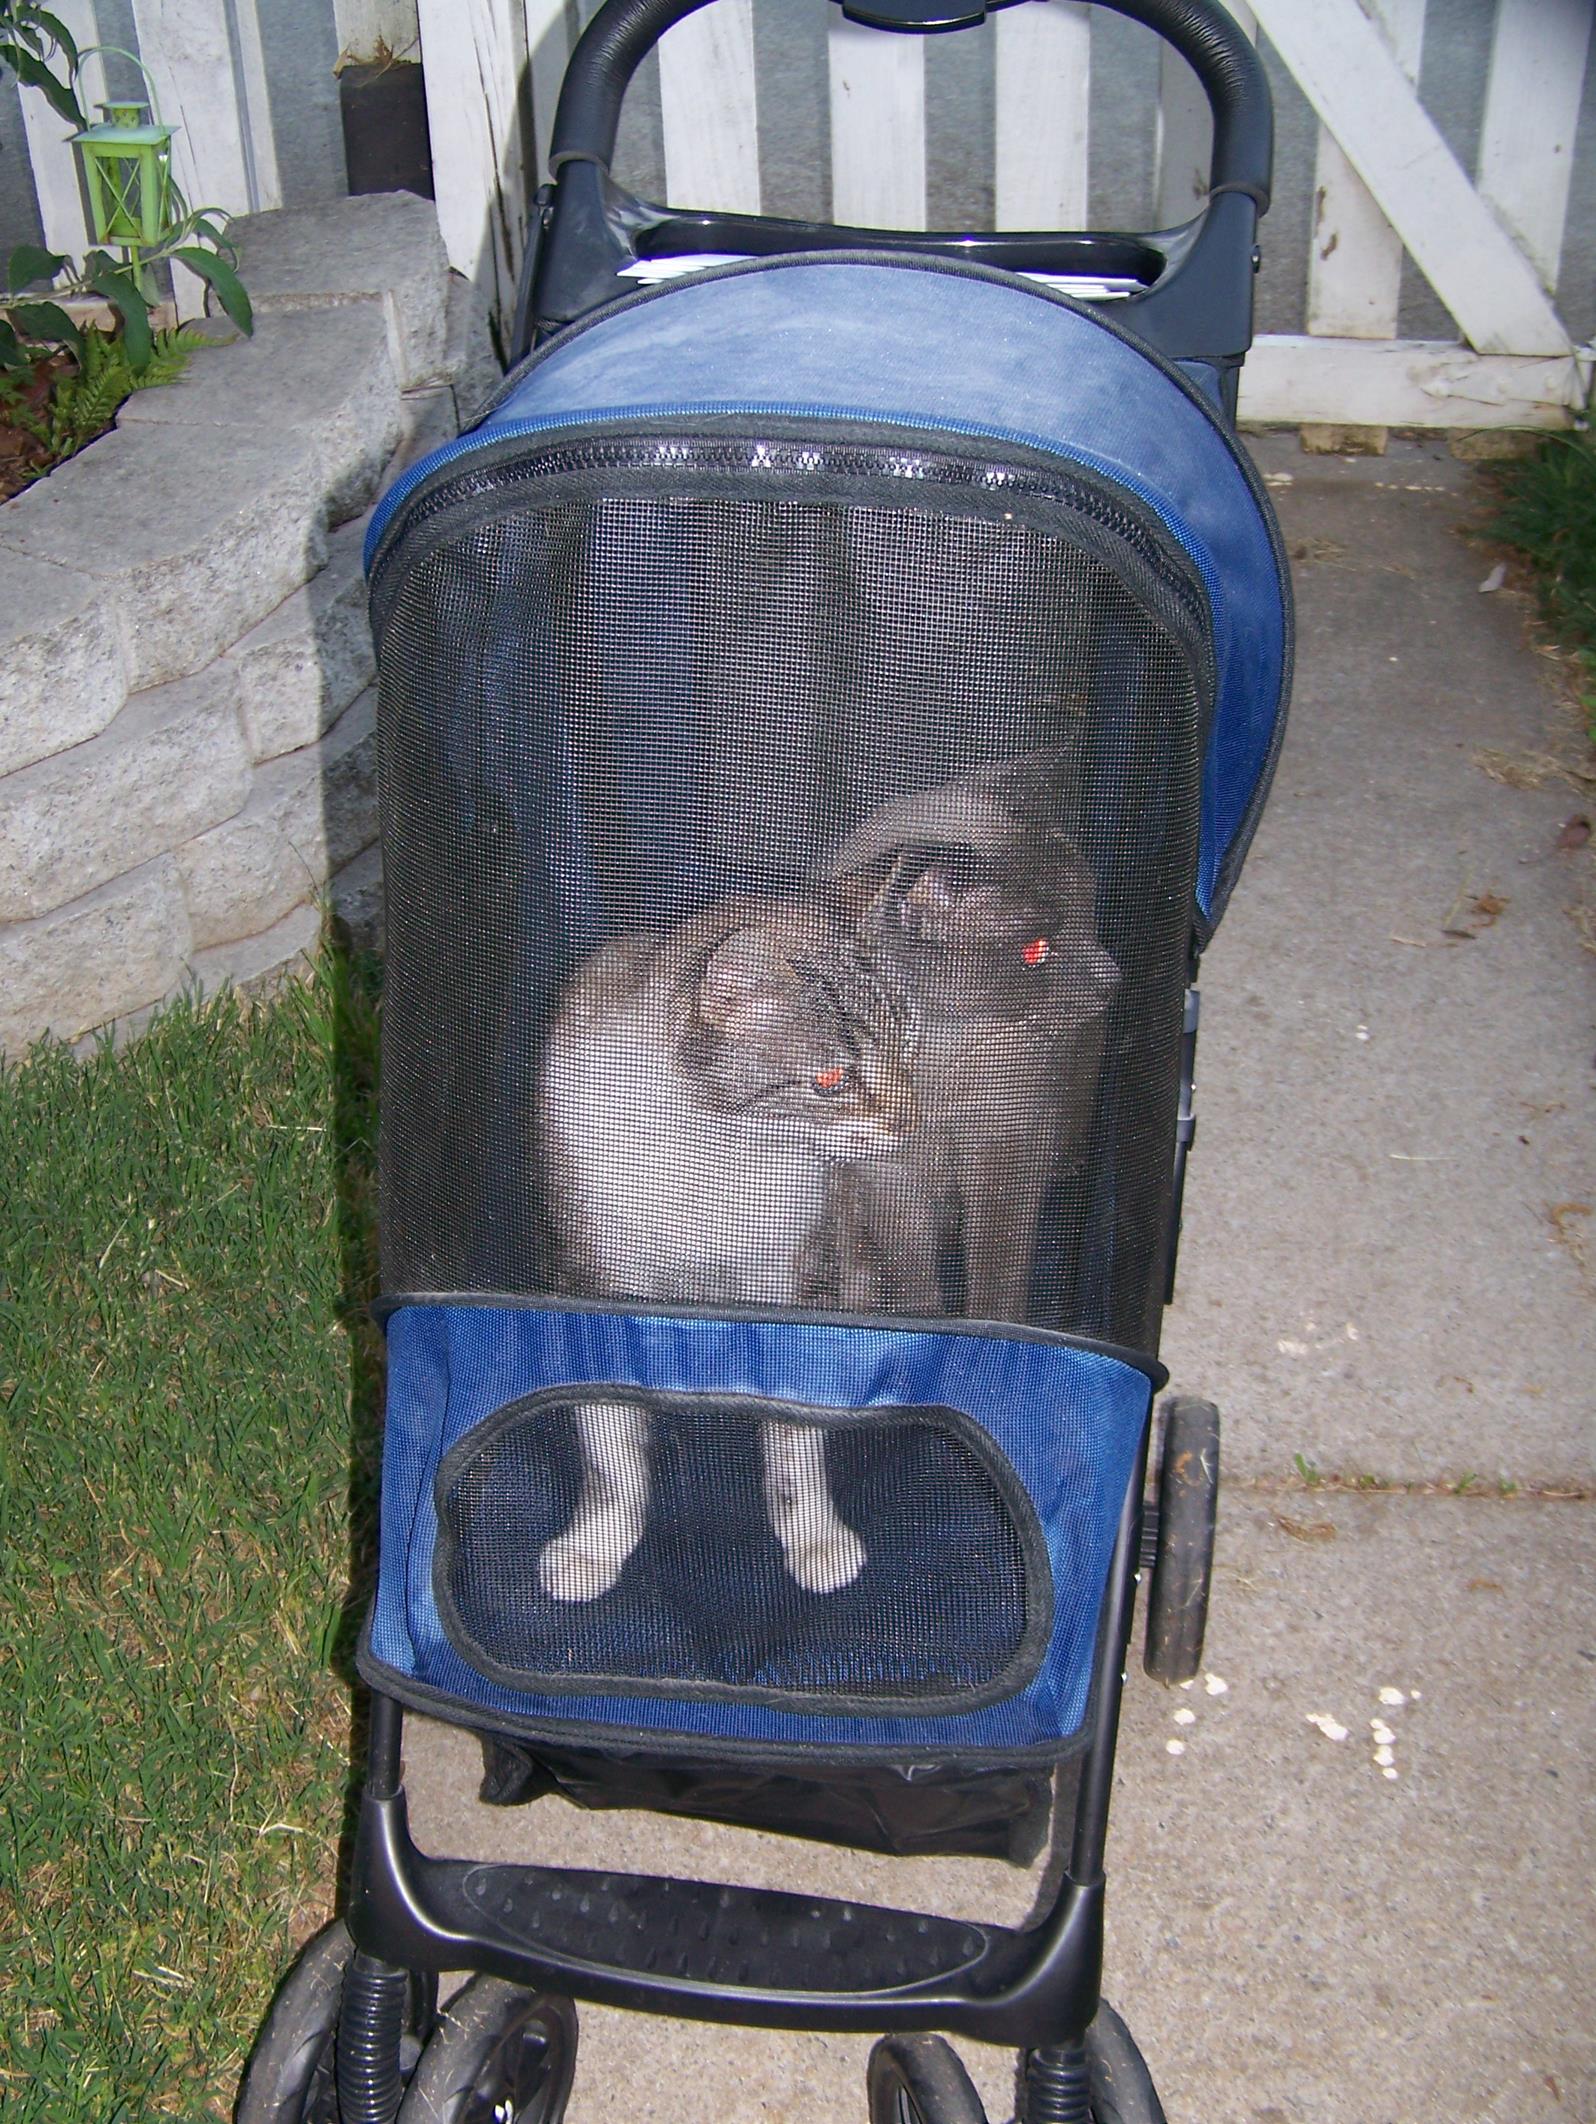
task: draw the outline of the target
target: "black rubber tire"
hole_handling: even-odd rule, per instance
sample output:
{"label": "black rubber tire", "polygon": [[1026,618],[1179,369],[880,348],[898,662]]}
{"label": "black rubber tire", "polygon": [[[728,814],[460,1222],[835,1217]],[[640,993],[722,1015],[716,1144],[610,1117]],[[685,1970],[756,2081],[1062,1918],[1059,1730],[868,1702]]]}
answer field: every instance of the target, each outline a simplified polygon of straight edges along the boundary
{"label": "black rubber tire", "polygon": [[1086,2035],[1092,2124],[1166,2124],[1165,2115],[1147,2066],[1123,2019],[1105,2002],[1100,2002],[1097,2014]]}
{"label": "black rubber tire", "polygon": [[[345,1971],[354,1947],[342,1920],[333,1920],[308,1942],[279,1988],[246,2068],[235,2113],[236,2124],[339,2124],[340,2112],[334,2073],[336,2034]],[[436,1986],[433,1977],[418,1972],[413,1979],[401,2065],[404,2078],[412,2072],[434,2024]]]}
{"label": "black rubber tire", "polygon": [[565,1998],[531,1991],[494,1977],[479,1975],[471,1979],[439,2015],[436,2032],[425,2049],[400,2109],[397,2124],[560,2124],[568,2103],[576,2062],[578,2030],[575,2006]]}
{"label": "black rubber tire", "polygon": [[870,2124],[987,2124],[985,2109],[958,2055],[942,2037],[930,2034],[884,2037],[874,2045],[866,2068]]}
{"label": "black rubber tire", "polygon": [[1194,1397],[1176,1396],[1166,1400],[1159,1480],[1157,1548],[1148,1595],[1144,1665],[1151,1677],[1176,1685],[1194,1679],[1201,1665],[1210,1589],[1219,1483],[1220,1417],[1214,1404]]}

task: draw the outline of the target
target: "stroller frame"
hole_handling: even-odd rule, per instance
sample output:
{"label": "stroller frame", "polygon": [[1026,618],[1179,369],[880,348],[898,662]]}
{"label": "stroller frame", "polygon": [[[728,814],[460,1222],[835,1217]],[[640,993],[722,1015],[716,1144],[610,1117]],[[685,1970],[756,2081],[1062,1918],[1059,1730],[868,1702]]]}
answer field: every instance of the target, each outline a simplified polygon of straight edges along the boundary
{"label": "stroller frame", "polygon": [[[1122,1683],[1141,1555],[1144,1451],[1123,1509],[1102,1612],[1095,1691],[1068,1861],[1046,1915],[1025,1930],[936,1918],[829,1899],[652,1877],[439,1860],[422,1855],[410,1837],[402,1779],[402,1705],[380,1694],[373,1697],[368,1770],[355,1848],[347,1922],[357,1946],[390,1962],[439,1971],[465,1966],[596,2003],[708,2021],[823,2031],[950,2030],[992,2043],[1077,2046],[1097,2010],[1103,1938],[1103,1860]],[[540,1899],[580,1901],[583,1927],[612,1941],[609,1954],[585,1954],[483,1925],[480,1901],[467,1897],[467,1876],[490,1874],[496,1903],[530,1926]],[[847,1925],[850,1960],[877,1973],[869,1985],[818,1988],[793,1982],[791,1935]]]}
{"label": "stroller frame", "polygon": [[[1032,2052],[1026,2114],[1035,2120],[1095,2116],[1084,2044],[1100,2005],[1105,1844],[1122,1686],[1137,1587],[1144,1568],[1196,1571],[1205,1598],[1207,1559],[1167,1555],[1191,1537],[1144,1503],[1152,1419],[1149,1415],[1121,1510],[1097,1628],[1093,1678],[1071,1823],[1055,1821],[1057,1879],[1047,1909],[1022,1930],[743,1887],[531,1865],[485,1865],[424,1855],[409,1833],[402,1761],[404,1706],[376,1690],[344,1919],[355,1950],[343,1977],[336,2072],[342,2116],[392,2120],[399,2102],[398,2047],[409,1973],[467,1969],[573,1999],[697,2020],[775,2028],[886,2033],[943,2030]],[[1083,300],[1165,368],[1177,362],[1233,422],[1239,366],[1250,342],[1256,222],[1267,204],[1273,129],[1267,84],[1254,49],[1212,0],[1108,0],[1173,44],[1196,70],[1214,114],[1210,203],[1184,228],[1152,234],[903,235],[735,215],[652,208],[617,189],[609,174],[622,98],[633,71],[662,34],[705,0],[608,0],[576,46],[558,106],[549,183],[538,193],[516,327],[516,356],[618,299],[617,273],[636,261],[711,250],[761,258],[810,250],[880,251],[1052,275],[1112,276],[1139,289],[1105,305]],[[843,0],[849,17],[877,28],[922,34],[968,26],[1009,0]],[[1167,1275],[1172,1287],[1185,1156],[1191,1137],[1196,991],[1188,995]],[[1143,2068],[1145,2088],[1121,2087],[1113,2116],[1149,2120],[1162,2115]],[[845,1925],[850,1981],[824,1981],[825,1947]],[[1150,1626],[1148,1666],[1174,1679],[1170,1658],[1155,1651]],[[1213,1468],[1209,1466],[1205,1534],[1211,1534]]]}

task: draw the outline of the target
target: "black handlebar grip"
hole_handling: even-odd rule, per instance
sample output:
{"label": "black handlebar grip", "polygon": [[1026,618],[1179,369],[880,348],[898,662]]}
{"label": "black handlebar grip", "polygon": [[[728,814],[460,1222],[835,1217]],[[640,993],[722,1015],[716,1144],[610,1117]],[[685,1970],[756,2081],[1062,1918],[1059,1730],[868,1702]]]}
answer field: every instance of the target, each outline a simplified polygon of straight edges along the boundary
{"label": "black handlebar grip", "polygon": [[550,143],[551,172],[562,158],[596,160],[607,167],[614,152],[623,97],[637,67],[668,30],[709,0],[606,0],[579,38],[566,67]]}
{"label": "black handlebar grip", "polygon": [[[1196,72],[1213,114],[1214,136],[1210,172],[1211,187],[1241,190],[1253,197],[1261,213],[1268,205],[1273,153],[1272,105],[1266,78],[1255,48],[1215,0],[1098,0],[1120,14],[1144,24],[1179,51]],[[573,50],[560,95],[551,142],[551,165],[563,159],[591,160],[608,167],[614,151],[623,98],[636,69],[665,32],[709,0],[606,0]],[[860,0],[860,14],[868,14],[869,0]]]}

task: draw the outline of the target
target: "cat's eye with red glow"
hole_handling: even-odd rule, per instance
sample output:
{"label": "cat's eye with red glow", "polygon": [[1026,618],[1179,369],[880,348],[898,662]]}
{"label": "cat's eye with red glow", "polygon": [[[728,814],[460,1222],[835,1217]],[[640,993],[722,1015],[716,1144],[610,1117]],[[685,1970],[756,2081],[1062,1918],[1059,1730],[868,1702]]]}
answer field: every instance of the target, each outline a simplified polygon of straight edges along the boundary
{"label": "cat's eye with red glow", "polygon": [[837,1064],[815,1074],[812,1079],[813,1089],[825,1096],[833,1096],[847,1088],[852,1078],[853,1072],[847,1065]]}
{"label": "cat's eye with red glow", "polygon": [[1051,955],[1051,941],[1043,935],[1032,940],[1022,947],[1021,956],[1025,964],[1032,967],[1039,965]]}

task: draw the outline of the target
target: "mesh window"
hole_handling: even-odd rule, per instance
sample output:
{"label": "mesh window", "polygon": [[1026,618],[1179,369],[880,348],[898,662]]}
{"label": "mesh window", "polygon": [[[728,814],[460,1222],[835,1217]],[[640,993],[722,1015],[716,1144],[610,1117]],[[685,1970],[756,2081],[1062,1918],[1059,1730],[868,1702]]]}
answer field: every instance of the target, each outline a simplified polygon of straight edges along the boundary
{"label": "mesh window", "polygon": [[1171,538],[1119,494],[1048,468],[815,432],[778,440],[678,436],[503,445],[410,502],[375,579],[388,926],[381,1155],[383,1276],[389,1292],[486,1292],[1022,1321],[1153,1346],[1165,1235],[1208,661],[1204,596]]}
{"label": "mesh window", "polygon": [[469,1434],[440,1466],[434,1588],[443,1625],[459,1653],[490,1678],[524,1688],[712,1696],[831,1711],[970,1709],[1024,1687],[1044,1649],[1052,1608],[1045,1545],[1025,1494],[974,1424],[952,1410],[878,1410],[849,1415],[731,1397],[645,1395],[629,1389],[591,1390],[579,1401],[564,1387],[528,1397]]}

